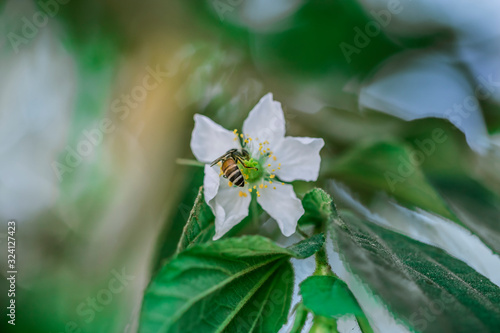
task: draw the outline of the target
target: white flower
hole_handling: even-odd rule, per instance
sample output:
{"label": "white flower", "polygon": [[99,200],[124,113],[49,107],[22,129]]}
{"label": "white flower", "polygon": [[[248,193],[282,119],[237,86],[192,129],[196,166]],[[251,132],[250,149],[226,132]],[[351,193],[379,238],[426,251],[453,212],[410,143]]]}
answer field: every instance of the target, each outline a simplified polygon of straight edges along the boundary
{"label": "white flower", "polygon": [[243,125],[243,133],[239,135],[237,130],[231,131],[225,129],[205,116],[197,114],[194,116],[195,124],[191,140],[191,150],[199,161],[210,163],[226,153],[230,149],[247,149],[251,158],[247,165],[254,165],[259,170],[240,168],[246,179],[244,187],[237,187],[222,176],[220,165],[205,165],[204,192],[206,202],[210,206],[216,217],[216,233],[213,240],[218,239],[248,215],[252,194],[261,206],[278,224],[283,234],[290,237],[295,231],[297,222],[304,212],[301,202],[296,196],[291,184],[283,183],[296,180],[313,181],[317,179],[321,160],[319,152],[324,145],[323,139],[303,137],[285,137],[285,123],[283,111],[279,102],[274,101],[271,93],[262,98],[249,114]]}
{"label": "white flower", "polygon": [[[407,0],[401,2],[397,8],[398,13],[388,16],[387,23],[383,25],[383,30],[390,38],[404,42],[404,38],[431,37],[436,41],[427,48],[406,50],[385,60],[371,77],[363,83],[359,99],[361,108],[378,110],[406,120],[411,120],[432,117],[447,119],[463,132],[470,147],[479,154],[486,154],[493,148],[483,116],[481,101],[500,106],[500,59],[497,55],[500,51],[500,26],[497,22],[500,11],[500,3],[496,0],[472,1],[427,0],[415,1]],[[358,0],[374,18],[381,13],[388,13],[389,4],[388,0]],[[453,37],[438,38],[440,35]]]}

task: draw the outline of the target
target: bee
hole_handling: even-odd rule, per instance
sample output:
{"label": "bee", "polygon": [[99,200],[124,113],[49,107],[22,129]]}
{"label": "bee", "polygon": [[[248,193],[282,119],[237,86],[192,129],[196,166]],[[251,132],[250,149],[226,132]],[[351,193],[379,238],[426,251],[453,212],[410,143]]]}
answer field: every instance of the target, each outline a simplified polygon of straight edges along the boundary
{"label": "bee", "polygon": [[245,161],[249,160],[250,156],[247,150],[243,149],[242,148],[241,152],[237,149],[230,149],[223,155],[212,162],[210,166],[213,166],[222,160],[222,165],[221,169],[225,178],[226,178],[235,185],[239,187],[244,187],[245,183],[244,177],[238,165],[239,162],[243,167],[251,169],[256,169],[245,165]]}

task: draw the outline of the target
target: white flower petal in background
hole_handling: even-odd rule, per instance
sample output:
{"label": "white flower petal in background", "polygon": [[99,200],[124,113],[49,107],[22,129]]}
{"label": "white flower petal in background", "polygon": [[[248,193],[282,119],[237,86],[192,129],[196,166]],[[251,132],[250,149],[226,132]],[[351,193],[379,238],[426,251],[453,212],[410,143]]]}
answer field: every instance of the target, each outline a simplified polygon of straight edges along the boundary
{"label": "white flower petal in background", "polygon": [[218,158],[232,148],[239,148],[239,142],[234,140],[235,136],[233,132],[226,129],[214,122],[209,118],[200,114],[196,114],[194,117],[195,124],[191,140],[191,149],[196,158],[200,161],[207,163],[209,163]]}
{"label": "white flower petal in background", "polygon": [[316,180],[318,177],[321,159],[319,153],[324,145],[324,139],[301,137],[286,137],[275,150],[280,153],[277,157],[282,165],[286,165],[286,167],[281,168],[276,171],[276,175],[281,179],[285,181],[297,180],[312,181]]}
{"label": "white flower petal in background", "polygon": [[[500,27],[497,27],[497,36],[491,38],[463,43],[457,46],[457,51],[458,56],[467,67],[470,72],[472,77],[475,81],[475,88],[477,91],[477,96],[480,100],[488,101],[500,106]],[[500,11],[497,11],[496,25],[500,25],[498,18],[500,15]]]}
{"label": "white flower petal in background", "polygon": [[[72,112],[76,86],[76,67],[72,58],[63,46],[59,38],[59,30],[55,22],[49,22],[39,29],[37,35],[18,46],[17,53],[8,40],[4,40],[1,46],[2,60],[0,66],[0,153],[0,214],[3,219],[15,219],[21,222],[26,221],[55,203],[59,194],[59,179],[50,164],[58,159],[58,154],[63,151]],[[31,17],[36,9],[34,5],[23,1],[12,1],[4,4],[0,22],[8,22],[9,17],[19,17],[21,12],[27,17]]]}
{"label": "white flower petal in background", "polygon": [[240,12],[240,17],[241,23],[245,24],[246,26],[255,30],[266,30],[275,23],[283,20],[294,13],[305,1],[303,0],[277,0],[273,1],[259,0],[252,0],[248,1],[242,1],[242,9]]}
{"label": "white flower petal in background", "polygon": [[216,217],[215,223],[216,233],[213,239],[216,240],[221,237],[244,218],[248,216],[251,197],[250,195],[240,196],[241,189],[237,187],[230,187],[227,180],[221,177],[220,185],[216,195],[208,204],[212,209]]}
{"label": "white flower petal in background", "polygon": [[[261,142],[268,141],[272,151],[281,141],[285,135],[285,123],[284,114],[280,103],[273,100],[273,94],[267,93],[250,112],[243,124],[243,133],[250,136],[255,140],[257,139]],[[258,145],[251,145],[251,153],[256,154],[258,150]]]}
{"label": "white flower petal in background", "polygon": [[257,200],[261,206],[272,218],[276,220],[284,236],[291,236],[295,231],[298,219],[304,214],[304,209],[300,200],[297,198],[292,185],[286,184],[276,184],[275,189],[269,188],[261,192]]}
{"label": "white flower petal in background", "polygon": [[472,149],[481,154],[486,153],[490,147],[490,142],[481,110],[473,88],[464,73],[452,59],[442,53],[427,50],[408,51],[389,58],[371,78],[365,81],[360,93],[359,102],[362,108],[373,109],[407,120],[412,120],[431,117],[447,119],[465,134],[467,142]]}

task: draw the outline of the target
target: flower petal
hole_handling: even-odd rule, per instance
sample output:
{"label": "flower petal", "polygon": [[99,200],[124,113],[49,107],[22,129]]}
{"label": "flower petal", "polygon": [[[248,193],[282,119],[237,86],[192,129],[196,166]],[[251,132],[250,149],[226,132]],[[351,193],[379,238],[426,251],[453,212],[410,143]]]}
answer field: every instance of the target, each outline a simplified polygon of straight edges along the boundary
{"label": "flower petal", "polygon": [[239,141],[234,139],[236,135],[231,131],[227,130],[207,117],[196,113],[194,116],[195,125],[192,134],[190,146],[195,157],[202,162],[209,163],[226,153],[229,149],[240,148]]}
{"label": "flower petal", "polygon": [[[250,112],[243,125],[243,133],[250,136],[254,141],[261,142],[268,141],[272,150],[285,136],[285,123],[283,111],[280,103],[273,100],[272,93],[266,94]],[[250,148],[252,155],[256,155],[258,151],[258,145],[252,145]]]}
{"label": "flower petal", "polygon": [[360,106],[381,111],[406,120],[412,120],[430,117],[447,119],[464,133],[468,144],[472,149],[481,154],[486,153],[490,146],[490,142],[485,124],[479,104],[472,88],[466,77],[450,58],[443,53],[425,51],[408,51],[390,58],[386,62],[369,81],[365,82],[360,95],[359,102]]}
{"label": "flower petal", "polygon": [[312,181],[317,180],[320,167],[321,158],[319,154],[320,151],[324,145],[324,140],[322,139],[305,137],[286,137],[275,150],[274,154],[277,158],[276,162],[282,163],[279,170],[278,168],[275,174],[282,180],[289,181],[297,180]]}
{"label": "flower petal", "polygon": [[[212,240],[217,240],[247,216],[251,199],[250,193],[245,192],[246,196],[240,196],[239,192],[243,190],[242,188],[229,186],[227,179],[218,176],[215,165],[213,169],[206,165],[205,170],[205,179],[204,183],[205,189],[205,199],[212,210],[216,218],[215,223],[216,233]],[[219,181],[217,188],[217,192],[215,196],[213,196],[213,191],[215,183],[213,177],[215,173]],[[207,170],[208,167],[213,170]],[[210,177],[210,181],[206,179]]]}
{"label": "flower petal", "polygon": [[280,185],[282,184],[277,184],[275,189],[271,186],[268,188],[260,191],[260,197],[257,197],[257,201],[261,206],[272,218],[276,220],[283,234],[288,237],[295,232],[298,220],[305,213],[301,201],[296,196],[292,186],[288,184]]}
{"label": "flower petal", "polygon": [[204,197],[207,204],[210,205],[210,201],[215,198],[216,195],[219,188],[220,182],[220,175],[219,177],[220,167],[217,165],[211,167],[207,164],[204,168],[204,182],[203,187],[204,185]]}

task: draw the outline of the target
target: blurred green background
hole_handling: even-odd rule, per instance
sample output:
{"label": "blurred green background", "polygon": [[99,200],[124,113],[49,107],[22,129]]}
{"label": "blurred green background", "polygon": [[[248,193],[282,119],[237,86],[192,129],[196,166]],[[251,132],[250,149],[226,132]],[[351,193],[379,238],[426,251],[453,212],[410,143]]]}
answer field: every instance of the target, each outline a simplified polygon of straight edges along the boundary
{"label": "blurred green background", "polygon": [[[368,37],[370,43],[359,48],[359,31],[375,20],[364,2],[316,0],[267,3],[260,1],[144,1],[12,0],[0,4],[0,91],[0,157],[0,191],[1,245],[6,250],[6,221],[15,219],[17,268],[16,327],[9,326],[2,315],[2,331],[23,332],[135,332],[144,288],[161,262],[172,254],[203,177],[202,169],[176,164],[178,158],[193,159],[189,144],[195,112],[205,114],[228,129],[239,128],[249,111],[264,94],[271,91],[284,108],[288,135],[325,138],[321,175],[317,185],[327,187],[331,178],[348,184],[368,206],[375,192],[384,191],[406,205],[429,208],[453,220],[454,214],[440,208],[418,182],[395,192],[370,174],[371,164],[391,148],[361,154],[360,161],[350,155],[377,142],[386,142],[409,149],[421,149],[417,142],[430,138],[436,127],[443,130],[447,138],[418,167],[428,180],[450,184],[451,191],[463,191],[456,181],[473,179],[485,185],[495,198],[500,191],[498,136],[500,121],[497,90],[490,99],[480,100],[479,116],[487,128],[485,149],[474,149],[474,123],[466,118],[464,128],[456,128],[446,111],[420,117],[399,117],[389,109],[383,111],[362,103],[363,92],[379,68],[396,56],[415,50],[441,51],[453,68],[449,80],[455,80],[456,74],[475,88],[477,62],[492,67],[484,73],[496,74],[499,68],[486,57],[456,56],[458,45],[475,45],[483,40],[463,39],[462,22],[452,23],[453,9],[443,16],[441,8],[426,8],[439,14],[410,22],[404,31],[404,18],[393,18],[388,27]],[[401,84],[389,87],[396,95],[408,91],[440,89],[441,94],[408,97],[430,104],[454,103],[453,86],[434,87],[431,79],[426,85],[401,79]],[[399,157],[381,159],[380,170],[398,168]],[[6,278],[0,281],[2,309],[8,300]],[[484,51],[488,56],[496,56],[496,39],[491,39]],[[295,188],[300,196],[315,184],[298,183]],[[481,36],[483,26],[471,24],[478,32],[467,30],[471,36]],[[2,275],[6,270],[6,255],[1,256]],[[490,26],[488,31],[499,32],[498,26]],[[412,12],[419,18],[429,12]],[[479,22],[473,15],[467,21]],[[492,212],[491,221],[499,217]]]}

